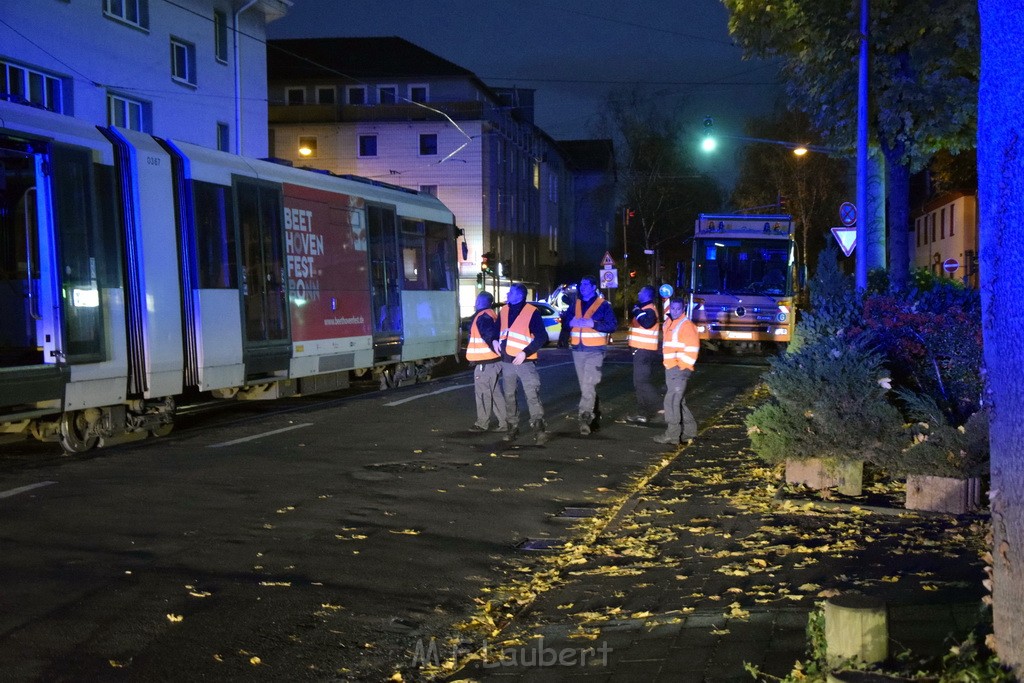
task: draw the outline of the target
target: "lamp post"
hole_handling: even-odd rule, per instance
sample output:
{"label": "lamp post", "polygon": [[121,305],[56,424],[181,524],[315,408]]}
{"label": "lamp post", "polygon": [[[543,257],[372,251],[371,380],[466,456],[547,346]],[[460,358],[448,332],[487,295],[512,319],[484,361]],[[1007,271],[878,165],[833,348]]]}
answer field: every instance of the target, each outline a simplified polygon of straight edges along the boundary
{"label": "lamp post", "polygon": [[868,252],[867,235],[868,209],[868,195],[867,184],[868,162],[868,35],[869,22],[868,0],[861,0],[860,45],[858,80],[858,100],[856,205],[860,215],[856,222],[856,243],[861,247],[857,251],[855,265],[855,283],[858,290],[867,289]]}

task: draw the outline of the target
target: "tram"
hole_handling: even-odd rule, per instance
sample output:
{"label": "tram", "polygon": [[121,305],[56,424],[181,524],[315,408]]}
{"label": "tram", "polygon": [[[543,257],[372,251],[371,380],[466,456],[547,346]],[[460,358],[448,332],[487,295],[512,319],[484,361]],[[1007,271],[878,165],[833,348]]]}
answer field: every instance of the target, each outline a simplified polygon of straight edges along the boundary
{"label": "tram", "polygon": [[76,453],[134,438],[168,433],[182,396],[245,399],[277,398],[344,388],[353,376],[371,374],[385,386],[421,380],[438,360],[456,354],[458,330],[456,231],[453,214],[434,196],[386,184],[243,157],[116,127],[104,128],[26,105],[0,102],[0,435],[30,435]]}

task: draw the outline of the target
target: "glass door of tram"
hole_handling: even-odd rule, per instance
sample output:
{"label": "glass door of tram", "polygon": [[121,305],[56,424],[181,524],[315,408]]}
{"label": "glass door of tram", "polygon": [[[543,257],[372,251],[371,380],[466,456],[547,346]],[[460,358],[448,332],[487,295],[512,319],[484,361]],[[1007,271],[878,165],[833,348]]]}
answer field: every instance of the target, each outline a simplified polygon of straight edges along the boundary
{"label": "glass door of tram", "polygon": [[248,181],[238,181],[236,187],[240,276],[245,346],[244,351],[247,376],[251,378],[287,370],[290,356],[290,338],[287,302],[281,192],[279,186]]}
{"label": "glass door of tram", "polygon": [[0,408],[9,413],[46,401],[59,401],[67,371],[60,300],[60,274],[56,267],[56,239],[45,167],[53,163],[45,151],[34,150],[26,141],[6,139],[0,136]]}

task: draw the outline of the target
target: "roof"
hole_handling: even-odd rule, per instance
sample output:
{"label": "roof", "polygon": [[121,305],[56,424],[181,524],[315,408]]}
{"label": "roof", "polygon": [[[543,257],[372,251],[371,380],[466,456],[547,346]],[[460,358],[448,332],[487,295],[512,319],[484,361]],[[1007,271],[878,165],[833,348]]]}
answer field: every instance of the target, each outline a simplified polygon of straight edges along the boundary
{"label": "roof", "polygon": [[369,78],[399,78],[408,79],[446,77],[461,77],[479,80],[472,72],[402,38],[393,36],[383,37],[282,39],[267,41],[267,69],[269,80],[352,77],[356,79]]}

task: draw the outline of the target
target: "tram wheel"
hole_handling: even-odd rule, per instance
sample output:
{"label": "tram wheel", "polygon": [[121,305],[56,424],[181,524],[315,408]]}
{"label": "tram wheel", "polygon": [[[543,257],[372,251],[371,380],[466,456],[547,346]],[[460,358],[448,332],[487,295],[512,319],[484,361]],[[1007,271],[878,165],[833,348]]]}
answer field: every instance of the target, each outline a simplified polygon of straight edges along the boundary
{"label": "tram wheel", "polygon": [[157,438],[166,436],[170,434],[174,427],[174,423],[166,423],[150,430],[150,435]]}
{"label": "tram wheel", "polygon": [[97,445],[98,436],[87,437],[88,421],[82,411],[64,412],[60,419],[59,442],[64,451],[69,454],[82,453],[91,450]]}

